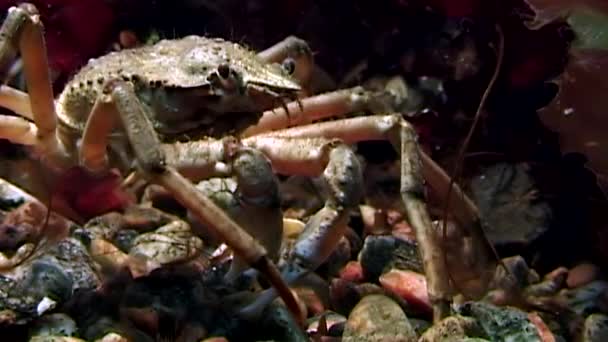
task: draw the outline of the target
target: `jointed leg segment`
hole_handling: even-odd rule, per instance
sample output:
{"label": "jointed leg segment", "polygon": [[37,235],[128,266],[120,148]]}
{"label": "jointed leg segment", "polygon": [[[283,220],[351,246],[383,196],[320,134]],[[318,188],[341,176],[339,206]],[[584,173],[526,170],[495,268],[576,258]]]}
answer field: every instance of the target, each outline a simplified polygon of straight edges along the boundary
{"label": "jointed leg segment", "polygon": [[[262,151],[272,162],[273,167],[278,173],[308,175],[317,175],[321,174],[325,184],[326,199],[324,207],[308,220],[303,231],[295,242],[294,248],[281,266],[282,276],[289,285],[308,273],[316,269],[328,258],[344,234],[351,210],[357,206],[363,194],[363,182],[361,166],[355,154],[350,147],[335,139],[318,138],[304,139],[284,137],[275,139],[269,139],[252,137],[242,141],[245,145]],[[269,289],[258,297],[256,301],[240,311],[245,315],[256,316],[277,296],[273,289]]]}
{"label": "jointed leg segment", "polygon": [[[56,134],[57,121],[54,104],[54,98],[52,90],[42,26],[37,10],[31,4],[23,4],[10,8],[8,15],[0,30],[0,66],[7,65],[19,50],[24,64],[24,72],[28,88],[31,114],[37,128],[35,132],[36,146],[39,151],[54,164],[62,163],[65,156]],[[0,104],[1,105],[18,103],[18,99],[8,100]],[[3,122],[4,128],[16,122]],[[22,116],[26,109],[21,105]],[[9,135],[5,137],[12,140],[13,136]],[[11,96],[20,97],[16,93]],[[10,95],[5,90],[4,95]],[[18,143],[19,137],[15,137]]]}

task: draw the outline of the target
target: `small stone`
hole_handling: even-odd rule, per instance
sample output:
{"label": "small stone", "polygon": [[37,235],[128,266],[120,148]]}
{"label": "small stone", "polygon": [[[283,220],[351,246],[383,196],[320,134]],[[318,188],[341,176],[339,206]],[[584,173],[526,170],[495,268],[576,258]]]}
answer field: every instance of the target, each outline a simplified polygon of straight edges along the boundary
{"label": "small stone", "polygon": [[531,271],[523,257],[519,255],[502,259],[502,263],[507,267],[508,272],[502,267],[497,267],[494,278],[492,282],[494,288],[505,289],[522,288],[528,286],[530,283],[530,273]]}
{"label": "small stone", "polygon": [[582,263],[569,270],[566,283],[569,288],[574,288],[582,286],[587,284],[592,281],[596,279],[600,271],[598,267],[590,263]]}
{"label": "small stone", "polygon": [[33,336],[72,336],[76,335],[78,329],[75,322],[68,315],[60,313],[51,314],[43,316],[36,321],[29,333]]}
{"label": "small stone", "polygon": [[432,323],[428,321],[421,319],[413,318],[409,318],[409,321],[417,335],[419,336],[421,335],[432,326]]}
{"label": "small stone", "polygon": [[565,281],[568,275],[569,271],[568,269],[562,266],[563,267],[559,267],[545,275],[544,279],[549,279],[553,280],[554,279],[558,279],[563,282],[564,281]]}
{"label": "small stone", "polygon": [[583,329],[582,336],[582,342],[599,342],[608,341],[608,316],[601,314],[592,314],[586,318]]}
{"label": "small stone", "polygon": [[355,307],[350,314],[346,325],[342,340],[344,342],[401,341],[405,342],[416,341],[417,337],[405,314],[398,304],[386,296],[378,295],[368,295],[361,300]]}
{"label": "small stone", "polygon": [[388,233],[391,229],[387,227],[386,216],[383,211],[377,209],[371,206],[367,205],[360,205],[360,210],[361,218],[364,225],[366,235],[379,235]]}
{"label": "small stone", "polygon": [[308,342],[308,339],[305,335],[302,330],[284,305],[277,305],[275,301],[266,312],[267,323],[275,329],[271,335],[281,341],[296,342]]}
{"label": "small stone", "polygon": [[349,313],[360,299],[361,298],[359,292],[357,288],[357,284],[352,282],[341,279],[332,279],[330,286],[330,306],[337,312],[345,315]]}
{"label": "small stone", "polygon": [[136,35],[133,31],[129,30],[123,30],[119,32],[119,42],[121,47],[124,48],[132,48],[139,44],[138,39]]}
{"label": "small stone", "polygon": [[346,317],[334,312],[330,311],[323,313],[312,318],[308,321],[307,334],[314,334],[319,332],[319,325],[321,317],[324,316],[325,318],[325,324],[328,332],[335,325],[344,323],[347,321]]}
{"label": "small stone", "polygon": [[159,316],[158,312],[148,307],[143,308],[131,307],[121,307],[120,310],[121,316],[127,319],[140,329],[157,333],[159,329]]}
{"label": "small stone", "polygon": [[343,236],[340,240],[338,244],[333,251],[324,264],[327,270],[328,275],[331,277],[339,276],[341,269],[352,259],[351,257],[352,251],[349,240]]}
{"label": "small stone", "polygon": [[428,313],[432,312],[432,308],[427,290],[427,284],[425,276],[415,272],[398,270],[394,269],[382,275],[379,280],[381,285],[386,289],[398,295],[407,301],[411,306]]}
{"label": "small stone", "polygon": [[370,281],[375,281],[383,273],[393,268],[404,270],[409,270],[422,273],[423,270],[416,243],[414,242],[402,240],[392,236],[369,236],[365,239],[363,247],[359,255],[358,259],[361,264],[366,279]]}
{"label": "small stone", "polygon": [[302,305],[304,305],[304,311],[310,314],[315,315],[320,314],[325,311],[325,306],[323,302],[317,293],[313,289],[304,287],[298,287],[293,289],[297,295],[297,297]]}
{"label": "small stone", "polygon": [[201,342],[229,342],[229,340],[224,337],[212,337],[201,340]]}
{"label": "small stone", "polygon": [[201,239],[193,234],[188,224],[183,221],[175,221],[163,226],[152,232],[142,234],[134,239],[132,249],[128,252],[132,256],[142,256],[150,259],[162,265],[186,261],[192,259],[202,252],[203,244]]}
{"label": "small stone", "polygon": [[29,342],[85,342],[85,340],[79,339],[80,338],[61,336],[32,336],[29,340]]}
{"label": "small stone", "polygon": [[297,238],[303,230],[305,226],[305,223],[300,220],[296,219],[288,218],[283,218],[283,237],[287,239],[297,239]]}
{"label": "small stone", "polygon": [[[568,273],[567,269],[561,267],[546,275],[543,280],[544,281],[526,287],[523,292],[523,296],[529,304],[533,304],[540,308],[544,308],[547,299],[555,296],[565,283]],[[547,307],[548,311],[553,311]],[[549,300],[549,307],[550,305],[551,300]]]}
{"label": "small stone", "polygon": [[578,314],[584,315],[599,311],[607,312],[608,306],[608,298],[605,297],[608,292],[608,282],[597,280],[574,289],[565,289],[559,292],[559,296],[562,296],[565,300],[569,309]]}
{"label": "small stone", "polygon": [[492,341],[539,341],[540,337],[537,328],[528,318],[527,313],[515,308],[509,307],[499,307],[489,303],[479,302],[469,302],[457,308],[458,313],[467,316],[471,316],[475,318],[484,331],[485,335]]}
{"label": "small stone", "polygon": [[418,341],[419,342],[452,341],[460,341],[465,338],[473,336],[474,337],[483,337],[484,335],[482,330],[474,318],[466,317],[458,315],[448,317],[442,320],[428,329],[424,333]]}
{"label": "small stone", "polygon": [[406,241],[415,241],[415,232],[408,222],[406,221],[403,213],[399,211],[395,210],[387,210],[387,222],[391,227],[391,235]]}
{"label": "small stone", "polygon": [[364,279],[363,269],[359,261],[349,261],[345,266],[340,272],[340,278],[348,281],[355,282],[362,282]]}
{"label": "small stone", "polygon": [[128,342],[130,341],[126,338],[116,333],[109,333],[106,335],[98,340],[95,341],[97,342]]}
{"label": "small stone", "polygon": [[536,327],[538,331],[538,333],[542,342],[555,342],[556,340],[553,334],[546,324],[545,324],[543,320],[538,314],[533,312],[528,314],[528,318]]}
{"label": "small stone", "polygon": [[191,321],[186,324],[181,330],[180,334],[176,337],[176,341],[197,341],[201,340],[207,336],[207,331],[205,327],[201,325],[197,322],[193,322]]}

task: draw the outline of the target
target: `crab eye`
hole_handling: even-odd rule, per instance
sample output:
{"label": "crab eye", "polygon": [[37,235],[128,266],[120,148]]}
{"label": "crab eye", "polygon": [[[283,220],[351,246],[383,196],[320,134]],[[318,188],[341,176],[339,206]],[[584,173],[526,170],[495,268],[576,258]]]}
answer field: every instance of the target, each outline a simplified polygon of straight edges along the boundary
{"label": "crab eye", "polygon": [[291,58],[287,58],[282,62],[281,66],[284,71],[288,74],[291,75],[294,73],[295,69],[295,61]]}
{"label": "crab eye", "polygon": [[231,71],[231,70],[228,64],[224,63],[218,66],[218,73],[221,78],[226,79],[230,77]]}

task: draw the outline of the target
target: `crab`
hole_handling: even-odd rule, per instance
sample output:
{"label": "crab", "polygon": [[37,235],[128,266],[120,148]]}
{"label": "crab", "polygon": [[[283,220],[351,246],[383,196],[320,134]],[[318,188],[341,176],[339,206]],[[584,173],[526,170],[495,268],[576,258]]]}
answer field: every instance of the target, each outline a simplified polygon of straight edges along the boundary
{"label": "crab", "polygon": [[[308,44],[292,36],[257,54],[238,44],[220,39],[193,36],[161,41],[153,45],[113,52],[91,61],[75,75],[55,100],[52,93],[41,21],[35,6],[25,3],[10,9],[0,31],[0,66],[19,52],[22,58],[28,94],[6,86],[0,87],[0,104],[18,115],[0,115],[0,137],[30,147],[47,166],[61,171],[78,165],[95,174],[102,174],[116,168],[126,173],[132,171],[149,182],[163,187],[228,246],[241,261],[267,278],[272,286],[241,311],[245,315],[257,312],[279,295],[294,314],[298,316],[298,306],[288,286],[323,263],[328,258],[344,233],[350,210],[357,207],[363,195],[362,167],[351,145],[362,140],[389,140],[400,155],[401,193],[405,212],[417,234],[436,318],[444,316],[448,310],[450,289],[441,248],[426,208],[424,178],[439,194],[447,192],[447,175],[418,147],[416,131],[400,114],[375,115],[336,120],[320,120],[370,108],[384,97],[357,87],[306,97],[314,63]],[[253,236],[196,187],[193,182],[211,178],[236,176],[241,203],[263,204],[269,197],[264,186],[273,180],[274,174],[321,176],[326,186],[325,205],[310,218],[285,261],[278,268],[275,263],[282,227],[255,231],[262,236]],[[456,188],[450,204],[458,221],[469,227],[478,220],[474,205]]]}

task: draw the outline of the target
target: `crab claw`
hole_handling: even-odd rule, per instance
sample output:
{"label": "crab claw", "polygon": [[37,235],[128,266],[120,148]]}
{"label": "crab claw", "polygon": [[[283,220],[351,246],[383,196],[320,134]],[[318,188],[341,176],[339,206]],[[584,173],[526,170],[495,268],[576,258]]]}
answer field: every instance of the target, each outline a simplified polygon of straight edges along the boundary
{"label": "crab claw", "polygon": [[[310,272],[316,270],[331,254],[344,234],[347,226],[350,210],[358,204],[363,194],[362,168],[354,152],[347,145],[334,141],[318,141],[310,141],[311,149],[317,148],[327,160],[322,176],[327,196],[324,206],[309,219],[295,243],[293,248],[279,265],[283,279],[289,286]],[[270,288],[261,293],[255,301],[239,311],[240,315],[245,318],[252,318],[259,317],[267,306],[276,298],[277,294],[274,289]]]}

